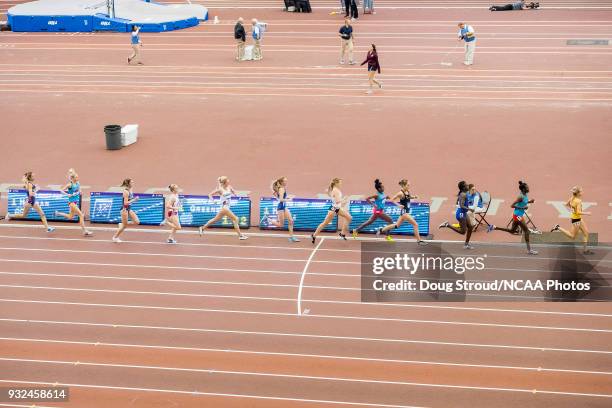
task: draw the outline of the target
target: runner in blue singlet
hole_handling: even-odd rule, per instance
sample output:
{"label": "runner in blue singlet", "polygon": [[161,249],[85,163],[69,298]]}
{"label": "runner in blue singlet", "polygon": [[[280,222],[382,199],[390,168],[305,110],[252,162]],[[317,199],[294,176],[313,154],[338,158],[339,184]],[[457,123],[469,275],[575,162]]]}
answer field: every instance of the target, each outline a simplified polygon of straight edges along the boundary
{"label": "runner in blue singlet", "polygon": [[72,168],[68,170],[69,182],[61,188],[61,191],[68,196],[69,210],[71,211],[67,214],[58,211],[54,212],[57,217],[63,217],[71,221],[75,215],[78,216],[79,222],[84,236],[93,236],[92,232],[86,229],[84,221],[84,216],[80,208],[81,200],[81,194],[79,178],[75,170]]}
{"label": "runner in blue singlet", "polygon": [[473,229],[473,225],[471,221],[471,217],[467,217],[468,211],[475,211],[469,208],[468,185],[465,181],[460,181],[458,184],[459,192],[457,198],[457,207],[455,216],[459,224],[459,228],[456,227],[447,222],[440,224],[439,228],[448,228],[462,235],[466,235],[464,246],[464,249],[475,249],[470,243],[470,240]]}

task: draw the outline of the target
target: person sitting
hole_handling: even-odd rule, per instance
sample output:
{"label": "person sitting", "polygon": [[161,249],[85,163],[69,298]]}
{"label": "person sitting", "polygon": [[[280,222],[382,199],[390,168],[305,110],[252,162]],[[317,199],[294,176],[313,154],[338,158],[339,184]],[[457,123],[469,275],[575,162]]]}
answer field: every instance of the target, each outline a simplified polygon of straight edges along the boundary
{"label": "person sitting", "polygon": [[496,6],[494,5],[489,8],[490,11],[505,11],[518,10],[531,9],[535,9],[539,8],[539,2],[535,2],[525,3],[525,0],[520,0],[522,1],[517,1],[512,3],[501,6]]}

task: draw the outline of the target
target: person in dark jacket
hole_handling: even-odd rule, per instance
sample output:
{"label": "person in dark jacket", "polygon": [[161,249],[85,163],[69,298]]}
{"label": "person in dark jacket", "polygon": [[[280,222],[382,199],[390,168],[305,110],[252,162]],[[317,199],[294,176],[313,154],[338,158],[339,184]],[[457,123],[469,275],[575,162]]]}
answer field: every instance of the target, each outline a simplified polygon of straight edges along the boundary
{"label": "person in dark jacket", "polygon": [[489,9],[491,11],[505,11],[518,10],[531,9],[535,9],[539,8],[539,3],[535,2],[526,3],[525,0],[517,1],[512,3],[501,6],[492,5]]}
{"label": "person in dark jacket", "polygon": [[243,26],[244,18],[240,17],[237,22],[234,28],[234,37],[236,41],[237,45],[237,53],[236,60],[240,62],[244,56],[244,52],[246,41],[246,34],[245,30]]}
{"label": "person in dark jacket", "polygon": [[344,0],[345,8],[345,17],[350,17],[354,20],[358,19],[358,8],[357,1],[359,0]]}
{"label": "person in dark jacket", "polygon": [[366,60],[361,63],[361,65],[368,64],[367,68],[368,70],[369,90],[365,93],[372,94],[373,90],[373,85],[376,84],[380,88],[382,88],[382,83],[376,80],[375,77],[376,73],[380,74],[381,71],[377,52],[376,47],[373,43],[370,49],[367,54]]}

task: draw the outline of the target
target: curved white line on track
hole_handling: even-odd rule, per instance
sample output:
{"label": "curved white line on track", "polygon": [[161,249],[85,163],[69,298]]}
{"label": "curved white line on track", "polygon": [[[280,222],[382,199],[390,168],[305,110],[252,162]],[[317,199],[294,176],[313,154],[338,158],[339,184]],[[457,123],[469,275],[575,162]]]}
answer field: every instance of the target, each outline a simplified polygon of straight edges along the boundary
{"label": "curved white line on track", "polygon": [[312,251],[303,269],[300,279],[298,291],[297,296],[297,315],[300,316],[302,315],[302,309],[301,305],[302,301],[302,295],[304,284],[305,278],[308,268],[318,249],[320,248],[324,241],[326,237],[320,237],[320,241],[318,243]]}

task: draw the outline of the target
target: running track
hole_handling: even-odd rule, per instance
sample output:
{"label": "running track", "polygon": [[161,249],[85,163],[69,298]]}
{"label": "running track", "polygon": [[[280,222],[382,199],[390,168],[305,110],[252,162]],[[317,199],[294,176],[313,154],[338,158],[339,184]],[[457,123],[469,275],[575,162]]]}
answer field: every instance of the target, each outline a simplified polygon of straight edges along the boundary
{"label": "running track", "polygon": [[[59,183],[67,167],[75,166],[91,189],[104,188],[128,174],[136,178],[138,190],[177,181],[186,191],[206,192],[219,171],[228,173],[238,188],[265,195],[269,179],[288,172],[291,193],[310,196],[322,191],[330,175],[343,175],[347,192],[369,192],[372,175],[393,181],[408,174],[421,197],[452,196],[458,169],[480,185],[496,186],[496,196],[511,200],[517,177],[526,177],[542,205],[535,210],[542,225],[558,221],[558,215],[543,203],[565,199],[570,185],[582,182],[594,207],[590,226],[607,240],[610,184],[609,144],[612,62],[610,47],[566,47],[567,38],[611,38],[610,1],[582,2],[588,10],[569,9],[578,3],[558,0],[536,13],[489,14],[483,1],[422,3],[377,1],[378,15],[364,17],[357,25],[359,56],[373,40],[384,50],[384,92],[366,99],[362,70],[336,67],[337,45],[333,37],[341,18],[327,16],[335,1],[312,2],[322,10],[302,17],[280,13],[276,2],[232,2],[240,11],[223,2],[210,2],[211,15],[219,15],[222,23],[164,35],[143,35],[145,67],[124,66],[125,40],[121,35],[0,34],[2,122],[13,139],[6,147],[0,169],[4,182],[16,181],[24,166],[35,168],[43,184]],[[267,233],[239,244],[232,235],[213,232],[201,240],[192,233],[180,234],[178,246],[162,245],[165,236],[153,230],[127,231],[123,245],[109,243],[111,232],[97,228],[95,238],[82,240],[74,229],[60,229],[51,238],[37,228],[1,225],[0,236],[0,376],[7,384],[72,384],[72,398],[67,407],[172,407],[453,406],[608,407],[612,396],[612,311],[607,304],[476,303],[464,304],[359,304],[359,243],[325,238],[315,250],[306,240],[291,246],[283,239]],[[230,29],[239,12],[247,19],[254,15],[269,23],[262,64],[234,65]],[[141,123],[142,139],[137,146],[112,154],[100,150],[99,130],[104,123]],[[467,71],[460,67],[461,54],[452,38],[456,19],[468,19],[479,31],[478,65]],[[456,154],[461,145],[452,135],[468,130],[487,147],[482,158],[465,164]],[[537,273],[543,261],[524,258],[522,246],[510,245],[500,256],[515,263],[516,274]],[[577,156],[590,165],[575,169],[558,162],[576,157],[573,141],[587,129],[588,143]],[[447,201],[431,224],[449,217],[452,207]],[[377,137],[386,143],[379,159],[368,154],[379,149]],[[232,147],[219,155],[218,141],[223,139]],[[446,52],[453,68],[438,66]],[[375,124],[383,122],[386,135],[378,135]],[[336,155],[341,149],[350,159],[339,162]],[[301,317],[296,314],[301,283]],[[505,221],[508,212],[500,211],[497,222]],[[488,251],[483,243],[476,253]]]}

